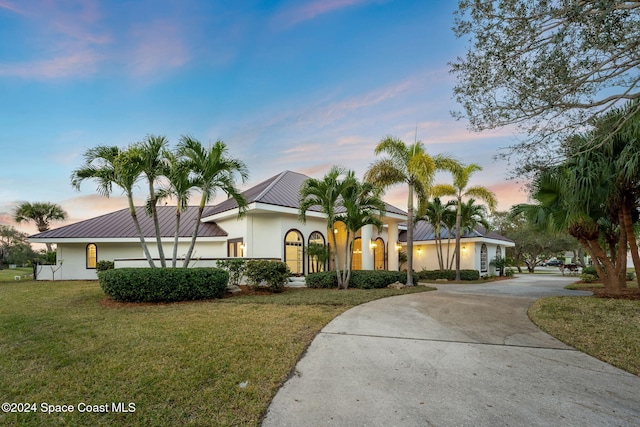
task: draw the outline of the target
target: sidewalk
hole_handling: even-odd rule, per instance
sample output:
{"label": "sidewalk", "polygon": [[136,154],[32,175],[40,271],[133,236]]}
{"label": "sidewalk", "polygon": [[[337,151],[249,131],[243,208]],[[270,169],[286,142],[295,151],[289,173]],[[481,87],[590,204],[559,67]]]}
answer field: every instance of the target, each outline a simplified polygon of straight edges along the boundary
{"label": "sidewalk", "polygon": [[263,426],[494,426],[500,425],[555,426],[637,426],[640,419],[640,378],[625,372],[575,350],[539,330],[527,317],[526,310],[535,299],[545,295],[572,294],[561,288],[575,279],[552,276],[523,276],[508,282],[497,282],[484,285],[439,285],[439,291],[406,295],[371,302],[351,309],[328,324],[316,338],[296,367],[296,372],[277,393],[268,411]]}

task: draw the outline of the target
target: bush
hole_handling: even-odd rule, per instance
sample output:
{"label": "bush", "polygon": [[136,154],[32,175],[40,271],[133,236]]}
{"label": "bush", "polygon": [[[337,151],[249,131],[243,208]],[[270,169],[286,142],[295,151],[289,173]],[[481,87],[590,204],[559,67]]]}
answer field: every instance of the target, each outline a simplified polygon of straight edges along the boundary
{"label": "bush", "polygon": [[99,276],[100,285],[106,294],[115,300],[127,302],[172,302],[203,299],[220,298],[225,293],[229,276],[226,271],[216,268],[203,268],[132,268],[114,269],[103,271]]}
{"label": "bush", "polygon": [[629,281],[633,281],[635,278],[635,274],[632,272],[627,272],[626,275],[626,280]]}
{"label": "bush", "polygon": [[[456,271],[452,270],[423,270],[415,274],[417,280],[427,280],[431,281],[439,279],[455,280]],[[460,277],[462,281],[478,280],[480,279],[480,275],[479,271],[475,270],[460,270]]]}
{"label": "bush", "polygon": [[260,260],[249,260],[246,264],[246,274],[250,285],[255,288],[266,287],[274,292],[281,292],[286,284],[291,273],[286,263],[280,261]]}
{"label": "bush", "polygon": [[229,273],[229,286],[239,286],[246,269],[246,262],[244,259],[234,258],[233,259],[223,260],[219,260],[217,263],[217,267],[223,269]]}
{"label": "bush", "polygon": [[581,276],[580,276],[583,283],[592,283],[597,281],[598,279],[599,278],[595,275],[587,273],[582,273]]}
{"label": "bush", "polygon": [[[351,272],[349,287],[363,289],[373,289],[384,288],[393,283],[398,282],[406,284],[407,275],[406,272],[379,270],[356,270]],[[310,273],[306,278],[306,286],[312,288],[337,288],[337,276],[335,271]]]}
{"label": "bush", "polygon": [[99,272],[105,271],[107,270],[114,269],[115,265],[113,261],[111,261],[101,260],[96,263],[96,271]]}
{"label": "bush", "polygon": [[595,267],[591,265],[590,266],[586,266],[582,268],[582,274],[587,274],[597,276],[597,272]]}
{"label": "bush", "polygon": [[505,275],[507,277],[513,277],[515,273],[515,271],[513,269],[509,268],[507,270],[506,268]]}

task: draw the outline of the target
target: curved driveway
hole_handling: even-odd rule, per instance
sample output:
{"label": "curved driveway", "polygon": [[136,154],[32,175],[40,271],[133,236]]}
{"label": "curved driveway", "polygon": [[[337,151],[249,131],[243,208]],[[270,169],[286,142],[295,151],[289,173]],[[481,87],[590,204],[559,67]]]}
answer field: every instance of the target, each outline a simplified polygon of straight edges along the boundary
{"label": "curved driveway", "polygon": [[578,295],[585,292],[567,291],[562,288],[576,278],[539,275],[533,277],[524,275],[511,280],[480,285],[438,285],[438,291],[406,295],[374,301],[351,309],[329,323],[313,341],[306,354],[298,363],[294,374],[277,393],[262,426],[550,426],[640,426],[640,378],[613,367],[572,348],[539,330],[527,317],[527,309],[536,298],[552,295]]}

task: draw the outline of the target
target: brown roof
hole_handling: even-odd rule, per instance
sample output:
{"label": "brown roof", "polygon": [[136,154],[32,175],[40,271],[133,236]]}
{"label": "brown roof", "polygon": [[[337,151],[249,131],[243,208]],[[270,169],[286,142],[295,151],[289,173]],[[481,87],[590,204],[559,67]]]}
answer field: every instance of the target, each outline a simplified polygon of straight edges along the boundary
{"label": "brown roof", "polygon": [[[435,232],[433,227],[430,223],[421,220],[417,222],[414,229],[413,238],[414,241],[424,241],[435,240]],[[487,231],[483,226],[479,226],[470,232],[466,232],[461,235],[461,238],[483,237],[496,240],[500,240],[508,242],[513,242],[512,240],[497,233],[492,231]],[[444,240],[449,237],[449,231],[446,227],[442,227],[440,234]],[[407,242],[406,230],[402,230],[399,235],[399,241],[403,242]],[[455,239],[455,230],[451,230],[451,239]]]}
{"label": "brown roof", "polygon": [[[272,205],[296,209],[300,208],[299,197],[299,191],[303,184],[309,177],[300,173],[289,171],[285,171],[258,184],[242,193],[250,204],[255,202]],[[234,209],[238,207],[237,203],[233,199],[229,199],[217,205],[205,210],[204,217],[209,216]],[[406,215],[406,212],[386,203],[387,212],[400,215]],[[321,210],[317,205],[308,209],[311,211],[320,212]]]}
{"label": "brown roof", "polygon": [[[139,238],[128,208],[121,210],[76,223],[33,235],[29,237],[35,239],[47,238]],[[158,206],[158,218],[162,237],[174,237],[176,221],[176,206]],[[191,237],[194,228],[198,207],[193,206],[186,209],[181,213],[180,237]],[[144,207],[137,207],[136,211],[143,235],[147,237],[156,237],[152,218],[146,214]],[[198,232],[198,237],[214,237],[227,236],[227,232],[214,223],[201,223]]]}

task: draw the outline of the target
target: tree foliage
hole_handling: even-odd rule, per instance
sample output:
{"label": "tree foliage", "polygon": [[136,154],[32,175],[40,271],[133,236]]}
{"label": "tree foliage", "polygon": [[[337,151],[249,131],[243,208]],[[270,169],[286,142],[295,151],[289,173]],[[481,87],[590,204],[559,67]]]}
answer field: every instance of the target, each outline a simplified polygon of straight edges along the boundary
{"label": "tree foliage", "polygon": [[[544,146],[537,143],[552,140],[562,142],[563,138],[590,123],[601,113],[619,105],[622,101],[640,98],[640,2],[613,0],[460,0],[454,27],[457,37],[468,40],[469,44],[465,57],[459,57],[451,64],[451,71],[457,79],[453,97],[462,105],[463,111],[454,115],[468,118],[472,129],[478,131],[514,124],[533,137],[511,148],[518,149],[527,148],[532,145],[541,150]],[[626,117],[622,117],[617,126],[623,125]],[[546,154],[555,155],[553,146]],[[637,111],[640,106],[636,104],[632,113]]]}
{"label": "tree foliage", "polygon": [[[14,208],[13,217],[17,223],[28,222],[33,222],[36,226],[39,232],[49,231],[52,221],[63,221],[67,218],[67,214],[61,206],[55,203],[47,202],[36,202],[32,203],[28,202],[21,202]],[[51,251],[52,248],[50,243],[46,243],[47,251]]]}

